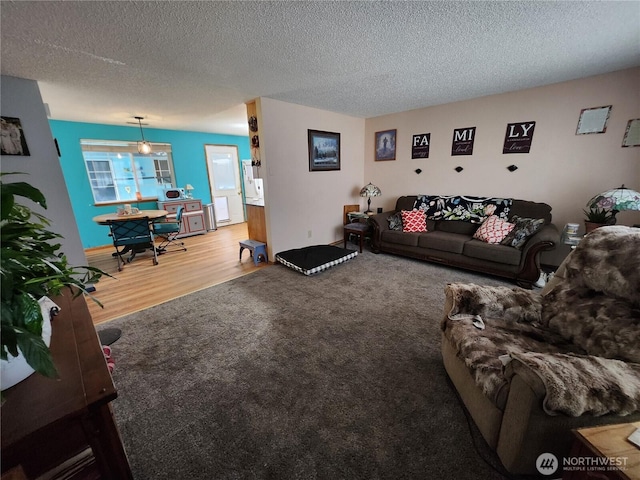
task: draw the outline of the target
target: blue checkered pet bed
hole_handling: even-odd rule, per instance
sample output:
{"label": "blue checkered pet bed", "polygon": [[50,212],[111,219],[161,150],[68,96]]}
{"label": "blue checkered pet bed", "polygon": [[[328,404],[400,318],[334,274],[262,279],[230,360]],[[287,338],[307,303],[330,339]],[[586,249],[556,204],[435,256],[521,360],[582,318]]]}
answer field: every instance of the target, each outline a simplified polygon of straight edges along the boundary
{"label": "blue checkered pet bed", "polygon": [[358,252],[356,251],[328,245],[318,245],[298,249],[294,249],[278,253],[275,257],[277,261],[290,268],[306,275],[311,275],[325,270],[333,266],[347,261],[357,256]]}

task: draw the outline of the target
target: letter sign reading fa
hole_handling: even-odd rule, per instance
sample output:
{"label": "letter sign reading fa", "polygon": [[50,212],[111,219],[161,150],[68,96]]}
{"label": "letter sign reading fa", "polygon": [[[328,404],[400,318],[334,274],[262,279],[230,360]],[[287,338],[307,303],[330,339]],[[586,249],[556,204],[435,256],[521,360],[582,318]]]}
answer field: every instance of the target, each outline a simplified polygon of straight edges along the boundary
{"label": "letter sign reading fa", "polygon": [[423,134],[413,135],[412,150],[412,159],[423,158],[429,158],[430,133]]}
{"label": "letter sign reading fa", "polygon": [[507,125],[503,150],[503,154],[520,153],[529,153],[530,151],[535,125],[534,121],[529,122],[511,123]]}
{"label": "letter sign reading fa", "polygon": [[473,143],[474,145],[476,127],[466,127],[468,128],[454,129],[451,156],[464,155],[473,155]]}

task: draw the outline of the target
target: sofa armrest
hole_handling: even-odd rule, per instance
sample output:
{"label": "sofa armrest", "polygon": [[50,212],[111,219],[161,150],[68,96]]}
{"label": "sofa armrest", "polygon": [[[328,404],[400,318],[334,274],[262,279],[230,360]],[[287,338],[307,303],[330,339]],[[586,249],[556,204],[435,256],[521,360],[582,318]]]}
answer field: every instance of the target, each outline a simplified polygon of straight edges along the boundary
{"label": "sofa armrest", "polygon": [[388,218],[396,212],[394,210],[385,212],[370,216],[368,220],[373,229],[372,240],[372,250],[377,253],[379,244],[380,244],[382,232],[389,230],[389,225]]}
{"label": "sofa armrest", "polygon": [[542,402],[542,407],[547,414],[553,416],[561,414],[577,417],[586,414],[598,416],[612,413],[618,415],[627,415],[640,412],[640,364],[594,356],[559,353],[526,352],[511,355],[512,359],[505,368],[505,376],[511,380],[515,375],[520,376]]}
{"label": "sofa armrest", "polygon": [[553,224],[545,225],[537,232],[528,239],[523,248],[523,257],[525,257],[530,249],[537,245],[544,244],[544,248],[541,250],[547,250],[552,248],[560,241],[560,234],[557,227]]}
{"label": "sofa armrest", "polygon": [[452,283],[445,286],[445,297],[444,318],[441,329],[445,329],[447,321],[465,318],[478,315],[484,320],[488,318],[499,318],[512,321],[533,323],[541,320],[541,297],[537,293],[517,287],[491,286],[481,286],[473,284]]}

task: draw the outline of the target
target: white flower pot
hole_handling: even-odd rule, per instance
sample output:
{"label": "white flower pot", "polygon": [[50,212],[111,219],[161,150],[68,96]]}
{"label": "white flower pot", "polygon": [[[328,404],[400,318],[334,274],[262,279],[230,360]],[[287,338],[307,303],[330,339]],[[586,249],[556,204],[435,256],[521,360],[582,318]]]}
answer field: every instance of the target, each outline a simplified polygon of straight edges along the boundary
{"label": "white flower pot", "polygon": [[[19,354],[16,358],[9,354],[7,360],[0,360],[0,390],[3,391],[26,379],[36,371],[28,364],[25,358],[19,350]],[[43,296],[39,301],[43,318],[42,337],[46,345],[50,346],[51,330],[50,310],[52,306],[57,306],[48,298]]]}

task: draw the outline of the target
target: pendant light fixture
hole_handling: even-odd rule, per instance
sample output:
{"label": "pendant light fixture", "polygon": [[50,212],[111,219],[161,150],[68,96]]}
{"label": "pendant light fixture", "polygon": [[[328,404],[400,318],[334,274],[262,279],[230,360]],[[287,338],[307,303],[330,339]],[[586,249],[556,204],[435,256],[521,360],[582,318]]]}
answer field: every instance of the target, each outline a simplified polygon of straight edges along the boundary
{"label": "pendant light fixture", "polygon": [[137,142],[138,152],[141,154],[149,154],[152,152],[152,148],[150,142],[146,141],[145,141],[142,127],[141,120],[145,117],[138,116],[133,117],[138,121],[141,133],[142,141]]}

